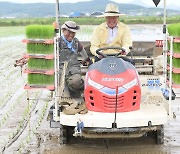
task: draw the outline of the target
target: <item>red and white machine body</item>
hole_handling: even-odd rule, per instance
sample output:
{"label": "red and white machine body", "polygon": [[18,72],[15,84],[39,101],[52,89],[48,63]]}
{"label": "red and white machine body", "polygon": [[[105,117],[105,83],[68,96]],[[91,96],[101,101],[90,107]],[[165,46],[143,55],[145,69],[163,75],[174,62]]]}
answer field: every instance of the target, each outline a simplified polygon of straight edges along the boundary
{"label": "red and white machine body", "polygon": [[119,58],[112,57],[108,57],[101,60],[97,62],[90,66],[85,79],[85,91],[84,91],[86,106],[89,111],[102,112],[110,113],[115,112],[115,107],[117,112],[125,112],[137,110],[140,108],[141,96],[141,87],[138,74],[134,66],[130,63]]}

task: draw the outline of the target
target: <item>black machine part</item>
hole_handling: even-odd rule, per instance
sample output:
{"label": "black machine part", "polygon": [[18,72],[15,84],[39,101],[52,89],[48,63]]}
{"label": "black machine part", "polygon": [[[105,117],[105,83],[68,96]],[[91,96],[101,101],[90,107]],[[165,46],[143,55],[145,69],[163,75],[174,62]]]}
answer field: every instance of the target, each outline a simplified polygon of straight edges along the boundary
{"label": "black machine part", "polygon": [[[133,58],[133,55],[132,51],[130,52],[131,54],[131,59],[128,58],[124,56],[119,56],[124,54],[122,53],[125,53],[125,49],[120,47],[116,47],[110,46],[112,47],[106,47],[97,49],[96,52],[96,53],[104,58],[111,57],[115,57],[120,58],[131,63],[131,64],[135,65]],[[104,55],[103,50],[108,50],[111,49],[118,50],[119,52],[120,53],[112,54],[105,54]],[[129,48],[131,50],[133,49],[131,45]]]}
{"label": "black machine part", "polygon": [[[96,53],[99,55],[103,56],[105,58],[108,56],[113,56],[117,57],[123,53],[124,51],[125,53],[125,49],[124,49],[120,47],[103,47],[105,48],[100,48],[96,50]],[[119,50],[119,53],[115,54],[109,54],[107,55],[102,52],[103,50],[107,50],[110,49]]]}

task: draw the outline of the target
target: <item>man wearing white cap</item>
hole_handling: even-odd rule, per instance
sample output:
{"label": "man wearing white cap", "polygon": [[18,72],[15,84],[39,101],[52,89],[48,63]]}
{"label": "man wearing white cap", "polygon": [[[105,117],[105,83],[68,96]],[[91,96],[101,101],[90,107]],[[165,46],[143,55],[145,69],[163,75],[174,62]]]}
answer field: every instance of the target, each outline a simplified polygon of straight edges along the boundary
{"label": "man wearing white cap", "polygon": [[84,87],[84,82],[81,76],[80,64],[78,60],[78,54],[80,54],[85,62],[88,64],[90,64],[92,63],[85,50],[77,38],[75,38],[75,35],[76,33],[80,28],[75,22],[71,21],[66,21],[62,26],[61,28],[63,33],[59,40],[59,46],[60,50],[59,52],[60,58],[59,56],[60,64],[60,70],[62,70],[63,65],[62,65],[65,61],[68,62],[68,68],[66,74],[66,83],[69,89],[70,93],[72,97],[80,97],[82,91]]}
{"label": "man wearing white cap", "polygon": [[[101,59],[101,56],[97,55],[96,52],[97,49],[105,47],[112,47],[110,46],[117,47],[122,47],[126,52],[122,54],[126,55],[129,51],[129,47],[132,46],[132,42],[131,35],[129,27],[118,20],[120,15],[119,10],[117,5],[110,3],[106,6],[106,7],[104,15],[100,16],[103,17],[105,17],[106,21],[106,22],[103,23],[95,28],[92,35],[91,40],[91,45],[90,49],[92,54],[95,55],[95,61],[97,61]],[[116,53],[119,51],[108,50],[103,52],[106,54],[109,54]]]}

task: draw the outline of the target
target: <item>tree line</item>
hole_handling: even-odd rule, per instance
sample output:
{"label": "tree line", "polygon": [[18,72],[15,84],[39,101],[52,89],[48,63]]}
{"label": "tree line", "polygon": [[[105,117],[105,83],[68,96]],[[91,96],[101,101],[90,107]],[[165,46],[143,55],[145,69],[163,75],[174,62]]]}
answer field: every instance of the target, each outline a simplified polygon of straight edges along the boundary
{"label": "tree line", "polygon": [[[52,24],[55,20],[55,18],[10,18],[1,18],[0,21],[0,25],[1,27],[12,26],[25,26],[34,24],[45,25],[52,25]],[[145,16],[139,16],[135,17],[120,17],[120,21],[127,24],[162,24],[163,22],[163,17]],[[98,25],[105,21],[105,19],[103,18],[90,17],[72,18],[68,18],[62,17],[64,18],[60,18],[60,24],[63,24],[65,21],[70,20],[74,21],[78,24],[81,25]],[[180,19],[180,16],[170,16],[172,17],[167,17],[167,24],[175,23],[179,23]]]}

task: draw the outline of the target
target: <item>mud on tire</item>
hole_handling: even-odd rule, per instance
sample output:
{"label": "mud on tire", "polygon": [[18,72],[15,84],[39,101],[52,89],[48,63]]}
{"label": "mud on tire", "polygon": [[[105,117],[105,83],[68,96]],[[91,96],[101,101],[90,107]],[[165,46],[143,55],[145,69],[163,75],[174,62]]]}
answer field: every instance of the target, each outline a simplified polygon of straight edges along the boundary
{"label": "mud on tire", "polygon": [[73,136],[73,133],[74,127],[60,125],[60,131],[59,142],[61,145],[64,144],[68,144],[70,140]]}
{"label": "mud on tire", "polygon": [[156,144],[161,145],[159,144],[164,144],[164,126],[162,125],[159,127],[161,128],[156,131],[156,137],[155,135],[156,139]]}

